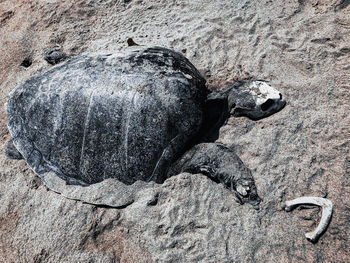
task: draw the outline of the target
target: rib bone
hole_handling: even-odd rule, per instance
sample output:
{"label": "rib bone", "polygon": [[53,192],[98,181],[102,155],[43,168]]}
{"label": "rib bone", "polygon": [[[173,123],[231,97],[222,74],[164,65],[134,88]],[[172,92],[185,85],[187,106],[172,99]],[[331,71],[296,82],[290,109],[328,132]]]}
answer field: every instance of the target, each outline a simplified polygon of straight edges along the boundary
{"label": "rib bone", "polygon": [[306,233],[305,235],[308,240],[312,242],[316,242],[318,239],[326,229],[330,221],[332,214],[333,205],[331,201],[327,199],[318,197],[313,197],[309,196],[311,197],[302,197],[298,198],[288,201],[286,201],[286,204],[285,211],[289,212],[290,211],[297,206],[303,204],[312,204],[323,207],[322,208],[322,216],[319,224],[315,230],[311,232]]}

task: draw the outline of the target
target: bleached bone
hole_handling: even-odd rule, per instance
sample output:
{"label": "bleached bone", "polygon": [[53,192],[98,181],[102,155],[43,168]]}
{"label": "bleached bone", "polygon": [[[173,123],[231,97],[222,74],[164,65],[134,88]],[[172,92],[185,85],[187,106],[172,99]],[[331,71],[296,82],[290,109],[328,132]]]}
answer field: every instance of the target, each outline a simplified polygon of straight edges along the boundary
{"label": "bleached bone", "polygon": [[305,235],[308,240],[314,242],[318,240],[318,239],[326,229],[330,221],[332,215],[333,205],[331,201],[327,199],[318,197],[313,197],[309,196],[311,197],[302,197],[291,200],[290,201],[286,201],[286,204],[285,211],[289,212],[290,211],[294,208],[299,205],[306,204],[311,204],[316,205],[322,207],[322,216],[319,224],[315,230],[311,232],[306,233]]}

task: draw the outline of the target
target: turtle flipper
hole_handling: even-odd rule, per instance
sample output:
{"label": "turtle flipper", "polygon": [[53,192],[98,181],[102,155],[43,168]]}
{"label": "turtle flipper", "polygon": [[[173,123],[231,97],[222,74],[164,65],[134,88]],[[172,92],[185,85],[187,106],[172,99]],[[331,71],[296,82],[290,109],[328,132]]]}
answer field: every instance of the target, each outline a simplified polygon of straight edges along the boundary
{"label": "turtle flipper", "polygon": [[14,145],[13,143],[13,139],[12,139],[9,141],[4,153],[6,154],[4,155],[11,159],[19,160],[24,159],[22,155],[17,149]]}
{"label": "turtle flipper", "polygon": [[249,169],[245,166],[239,157],[230,149],[222,145],[214,143],[203,143],[193,147],[178,160],[173,164],[168,173],[168,177],[184,172],[188,172],[194,174],[200,173],[205,175],[215,182],[224,184],[227,188],[231,190],[239,204],[250,203],[257,210],[262,199],[258,195],[254,180]]}
{"label": "turtle flipper", "polygon": [[183,150],[183,146],[181,142],[190,140],[186,134],[179,134],[174,138],[170,141],[169,145],[165,148],[155,167],[151,176],[147,181],[153,181],[159,183],[163,183],[168,176],[164,176],[166,175],[163,171],[167,171],[167,167],[169,167],[171,163],[176,157],[176,153],[180,152]]}

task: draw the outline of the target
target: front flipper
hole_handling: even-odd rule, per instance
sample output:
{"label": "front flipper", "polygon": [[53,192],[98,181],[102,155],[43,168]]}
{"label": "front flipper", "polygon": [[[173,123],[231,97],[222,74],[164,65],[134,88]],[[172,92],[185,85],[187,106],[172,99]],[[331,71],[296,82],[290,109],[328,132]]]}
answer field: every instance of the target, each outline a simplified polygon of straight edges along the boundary
{"label": "front flipper", "polygon": [[23,159],[23,157],[22,155],[17,149],[14,145],[13,143],[13,139],[12,139],[9,141],[4,153],[6,154],[4,155],[11,159],[19,160]]}
{"label": "front flipper", "polygon": [[174,138],[170,141],[169,145],[163,151],[156,165],[150,178],[147,180],[148,182],[153,181],[158,183],[162,183],[166,180],[164,171],[167,171],[167,169],[170,165],[176,155],[177,152],[181,152],[183,149],[183,143],[181,142],[188,141],[188,136],[184,134],[179,134]]}
{"label": "front flipper", "polygon": [[224,184],[228,188],[235,194],[236,199],[240,204],[249,203],[256,209],[259,209],[259,204],[262,200],[258,195],[254,180],[249,169],[245,166],[239,157],[232,151],[223,145],[212,143],[203,143],[195,146],[187,152],[177,161],[173,164],[168,173],[168,177],[184,172],[188,172],[193,174],[200,173],[206,175],[215,182]]}

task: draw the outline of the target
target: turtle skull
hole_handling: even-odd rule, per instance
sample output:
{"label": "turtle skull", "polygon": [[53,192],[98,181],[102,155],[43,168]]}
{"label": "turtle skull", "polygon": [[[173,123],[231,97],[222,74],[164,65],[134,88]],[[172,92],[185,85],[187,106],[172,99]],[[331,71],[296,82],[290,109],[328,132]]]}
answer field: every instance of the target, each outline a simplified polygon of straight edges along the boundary
{"label": "turtle skull", "polygon": [[286,103],[282,96],[280,92],[266,83],[261,81],[250,81],[243,83],[243,85],[235,88],[235,92],[233,94],[235,97],[232,96],[231,100],[232,100],[231,104],[232,106],[230,114],[236,117],[244,116],[249,118],[253,120],[258,120],[269,116],[279,111],[284,107]]}

